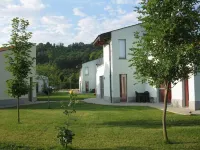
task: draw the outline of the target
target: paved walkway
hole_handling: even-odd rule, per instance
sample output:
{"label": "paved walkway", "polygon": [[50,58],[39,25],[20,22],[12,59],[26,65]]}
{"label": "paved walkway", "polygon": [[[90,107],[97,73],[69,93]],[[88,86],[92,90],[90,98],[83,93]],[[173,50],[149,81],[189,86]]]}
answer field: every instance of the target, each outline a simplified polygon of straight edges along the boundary
{"label": "paved walkway", "polygon": [[[89,103],[103,105],[121,106],[146,106],[156,108],[162,110],[163,110],[163,104],[161,103],[133,103],[135,102],[131,103],[110,103],[104,100],[95,98],[89,98],[91,99],[87,99],[83,100],[84,102]],[[189,115],[193,114],[196,115],[200,115],[200,110],[196,111],[190,111],[190,109],[188,108],[181,108],[173,107],[170,105],[168,105],[167,111],[170,112],[183,115]]]}

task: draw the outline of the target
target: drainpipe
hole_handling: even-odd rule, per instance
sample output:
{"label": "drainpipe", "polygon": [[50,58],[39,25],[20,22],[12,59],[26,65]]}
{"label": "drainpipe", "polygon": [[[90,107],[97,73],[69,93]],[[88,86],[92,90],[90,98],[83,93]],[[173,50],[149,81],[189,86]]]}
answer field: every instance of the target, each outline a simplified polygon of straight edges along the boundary
{"label": "drainpipe", "polygon": [[111,73],[111,46],[109,42],[109,58],[110,72],[110,94],[111,104],[112,102],[112,86]]}

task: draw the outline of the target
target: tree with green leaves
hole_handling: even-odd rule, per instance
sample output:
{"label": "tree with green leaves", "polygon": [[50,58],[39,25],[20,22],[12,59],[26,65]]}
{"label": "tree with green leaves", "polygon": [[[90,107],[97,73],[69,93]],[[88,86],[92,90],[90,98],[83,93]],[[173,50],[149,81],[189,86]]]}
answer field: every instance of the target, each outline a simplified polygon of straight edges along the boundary
{"label": "tree with green leaves", "polygon": [[163,126],[163,134],[165,142],[169,142],[167,134],[166,124],[166,120],[167,100],[168,94],[171,89],[170,84],[174,86],[179,82],[189,78],[191,74],[192,75],[196,75],[197,71],[196,67],[200,65],[200,31],[199,33],[200,25],[200,11],[198,4],[198,0],[162,0],[164,1],[156,0],[142,0],[141,4],[136,10],[140,15],[139,20],[142,24],[141,25],[145,32],[141,33],[135,33],[135,37],[137,38],[137,42],[134,42],[131,55],[132,57],[130,66],[136,68],[135,77],[143,83],[147,82],[151,85],[157,86],[164,85],[165,91],[163,116],[162,120]]}
{"label": "tree with green leaves", "polygon": [[61,82],[60,78],[62,74],[62,72],[55,66],[57,65],[49,64],[44,64],[40,65],[38,64],[36,68],[37,76],[38,74],[40,78],[45,77],[49,78],[48,79],[48,85],[49,83],[48,87],[46,87],[48,98],[48,108],[50,108],[50,102],[49,98],[50,94],[50,86],[55,87],[53,88],[57,88],[60,84]]}
{"label": "tree with green leaves", "polygon": [[7,60],[7,67],[6,69],[11,73],[12,77],[12,78],[7,81],[8,91],[8,92],[12,97],[17,98],[18,121],[19,124],[20,122],[20,118],[19,105],[20,97],[27,94],[30,88],[30,86],[28,82],[28,78],[30,77],[33,64],[35,57],[34,59],[31,55],[31,50],[30,50],[33,45],[29,40],[31,38],[32,34],[31,32],[27,32],[27,29],[29,25],[29,21],[24,19],[14,18],[12,21],[12,32],[10,40],[7,44],[3,44],[6,48],[7,46],[9,51],[5,56]]}

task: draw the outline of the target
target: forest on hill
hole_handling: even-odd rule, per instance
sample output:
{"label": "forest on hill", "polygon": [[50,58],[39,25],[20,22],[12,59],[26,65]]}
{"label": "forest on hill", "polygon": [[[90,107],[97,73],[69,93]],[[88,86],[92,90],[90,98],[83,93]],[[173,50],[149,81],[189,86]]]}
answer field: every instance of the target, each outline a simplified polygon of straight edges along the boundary
{"label": "forest on hill", "polygon": [[85,44],[81,42],[79,43],[74,43],[67,46],[63,46],[65,45],[61,43],[59,44],[54,44],[47,42],[46,44],[40,43],[37,45],[36,50],[36,55],[37,71],[38,75],[43,75],[48,76],[50,81],[50,85],[55,86],[61,88],[78,88],[79,82],[79,75],[82,64],[82,63],[102,57],[102,47],[95,46],[91,44]]}

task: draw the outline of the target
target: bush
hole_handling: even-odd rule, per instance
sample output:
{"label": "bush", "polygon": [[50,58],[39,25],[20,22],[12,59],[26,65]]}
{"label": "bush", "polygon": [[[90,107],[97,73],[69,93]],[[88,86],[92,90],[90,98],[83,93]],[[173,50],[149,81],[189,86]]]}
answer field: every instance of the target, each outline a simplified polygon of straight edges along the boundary
{"label": "bush", "polygon": [[72,131],[65,127],[59,127],[59,131],[57,137],[58,138],[59,138],[60,143],[63,147],[67,147],[69,145],[67,144],[72,144],[73,136],[75,136],[75,135]]}
{"label": "bush", "polygon": [[95,89],[90,89],[90,93],[95,93]]}
{"label": "bush", "polygon": [[73,137],[76,135],[69,129],[71,117],[73,113],[76,113],[75,106],[77,102],[78,102],[76,98],[77,98],[77,94],[76,94],[72,91],[69,92],[70,96],[70,101],[68,105],[66,106],[63,102],[61,107],[64,108],[64,112],[63,112],[67,117],[67,122],[66,122],[64,127],[59,127],[58,129],[58,133],[57,138],[58,138],[61,145],[66,148],[69,149],[68,144],[72,144]]}

